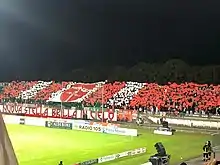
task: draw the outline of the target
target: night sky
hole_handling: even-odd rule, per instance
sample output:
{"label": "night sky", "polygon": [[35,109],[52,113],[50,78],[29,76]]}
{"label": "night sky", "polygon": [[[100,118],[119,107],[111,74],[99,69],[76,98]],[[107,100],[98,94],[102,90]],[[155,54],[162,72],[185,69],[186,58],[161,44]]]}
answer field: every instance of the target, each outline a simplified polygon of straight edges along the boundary
{"label": "night sky", "polygon": [[190,64],[199,65],[220,64],[220,1],[205,0],[195,1],[190,1],[138,0],[67,0],[1,0],[0,5],[0,73],[1,79],[5,79],[18,76],[24,77],[33,74],[39,74],[46,70],[58,70],[64,72],[78,68],[84,68],[90,66],[112,66],[116,65],[131,66],[141,61],[148,62],[162,62],[172,58],[180,58]]}

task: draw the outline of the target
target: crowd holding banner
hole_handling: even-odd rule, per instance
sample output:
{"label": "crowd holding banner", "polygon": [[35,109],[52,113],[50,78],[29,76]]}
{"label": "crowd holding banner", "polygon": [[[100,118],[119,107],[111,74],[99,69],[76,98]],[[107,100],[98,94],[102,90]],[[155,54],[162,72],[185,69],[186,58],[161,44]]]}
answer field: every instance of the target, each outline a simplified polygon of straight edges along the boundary
{"label": "crowd holding banner", "polygon": [[131,121],[135,118],[133,117],[137,112],[138,111],[124,110],[116,110],[108,109],[104,112],[100,111],[96,111],[86,110],[89,109],[85,107],[84,110],[78,110],[74,108],[70,109],[62,109],[46,107],[42,105],[28,104],[22,104],[11,103],[7,104],[1,104],[0,107],[0,112],[4,113],[17,114],[21,114],[26,116],[39,117],[46,117],[44,118],[50,117],[54,118],[75,119],[81,119],[85,117],[86,114],[87,119],[106,121],[106,120],[113,121],[122,120]]}

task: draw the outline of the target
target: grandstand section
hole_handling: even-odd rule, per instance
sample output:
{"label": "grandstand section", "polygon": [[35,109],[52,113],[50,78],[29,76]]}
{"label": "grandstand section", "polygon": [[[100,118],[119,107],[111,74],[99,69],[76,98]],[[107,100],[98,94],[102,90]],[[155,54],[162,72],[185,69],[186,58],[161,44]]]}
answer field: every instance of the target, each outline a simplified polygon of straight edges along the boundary
{"label": "grandstand section", "polygon": [[44,88],[36,93],[33,97],[34,100],[41,101],[41,100],[46,101],[50,99],[52,96],[52,98],[56,96],[56,92],[59,91],[61,91],[63,87],[65,88],[68,83],[67,82],[57,83],[53,81],[54,82],[52,82],[45,88]]}
{"label": "grandstand section", "polygon": [[91,94],[85,101],[85,102],[90,104],[93,105],[97,102],[100,102],[101,104],[102,100],[104,104],[107,104],[108,100],[112,98],[116,94],[125,87],[126,83],[124,82],[116,82],[112,83],[108,83],[103,85],[104,86],[100,88],[96,91],[92,93]]}
{"label": "grandstand section", "polygon": [[51,102],[65,103],[76,102],[86,105],[91,105],[93,106],[97,104],[101,105],[102,101],[105,106],[117,107],[119,109],[134,109],[138,110],[140,108],[151,111],[153,107],[159,110],[171,110],[177,112],[181,111],[195,113],[200,113],[204,114],[207,112],[214,114],[220,113],[220,85],[213,85],[190,83],[177,84],[175,83],[169,83],[166,85],[160,85],[153,83],[124,82],[104,83],[106,82],[88,83],[64,82],[59,83],[53,82],[36,81],[26,82],[17,82],[13,81],[2,87],[0,95],[1,102],[24,102],[28,103]]}

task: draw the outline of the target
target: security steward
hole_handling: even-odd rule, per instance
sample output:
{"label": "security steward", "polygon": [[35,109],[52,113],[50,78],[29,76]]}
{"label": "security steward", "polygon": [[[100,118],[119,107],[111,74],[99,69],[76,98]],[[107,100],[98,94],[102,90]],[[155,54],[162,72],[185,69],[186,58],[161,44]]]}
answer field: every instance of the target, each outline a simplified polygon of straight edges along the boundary
{"label": "security steward", "polygon": [[212,159],[211,158],[211,155],[213,151],[212,146],[210,141],[207,142],[208,148],[208,160]]}
{"label": "security steward", "polygon": [[203,147],[203,161],[208,161],[209,157],[209,148],[208,143],[207,141]]}

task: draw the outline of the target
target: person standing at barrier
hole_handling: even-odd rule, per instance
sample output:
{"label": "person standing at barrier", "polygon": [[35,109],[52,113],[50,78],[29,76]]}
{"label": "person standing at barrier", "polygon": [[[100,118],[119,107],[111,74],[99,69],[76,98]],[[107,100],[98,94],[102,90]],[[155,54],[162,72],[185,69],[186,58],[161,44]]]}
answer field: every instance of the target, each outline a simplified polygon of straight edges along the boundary
{"label": "person standing at barrier", "polygon": [[210,148],[208,140],[203,147],[203,161],[207,161],[210,160],[209,153]]}
{"label": "person standing at barrier", "polygon": [[208,160],[212,159],[211,158],[211,155],[213,152],[212,146],[210,141],[207,142],[208,148]]}

